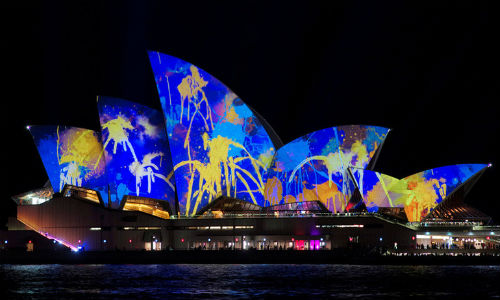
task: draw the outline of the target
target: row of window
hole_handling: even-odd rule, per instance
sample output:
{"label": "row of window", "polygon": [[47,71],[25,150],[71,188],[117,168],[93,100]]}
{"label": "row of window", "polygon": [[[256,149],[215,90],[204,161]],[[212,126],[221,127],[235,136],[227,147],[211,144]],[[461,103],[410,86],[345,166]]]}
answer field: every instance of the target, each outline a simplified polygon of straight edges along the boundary
{"label": "row of window", "polygon": [[[121,230],[161,230],[161,227],[150,227],[152,226],[147,227],[141,226],[137,226],[139,227],[119,227],[116,229]],[[108,226],[103,226],[105,227],[89,227],[90,231],[110,231],[112,227]]]}
{"label": "row of window", "polygon": [[[167,227],[167,229],[186,230],[222,230],[245,229],[252,229],[255,227],[252,225],[236,225],[234,226],[201,226],[171,227]],[[136,226],[138,227],[132,226],[128,226],[126,227],[118,227],[117,230],[161,230],[161,227],[157,226]],[[104,227],[89,227],[90,231],[110,231],[112,227],[106,226]]]}
{"label": "row of window", "polygon": [[370,223],[368,224],[328,224],[316,225],[316,228],[383,228],[384,225],[379,223]]}
{"label": "row of window", "polygon": [[237,225],[233,226],[192,226],[184,227],[184,229],[193,230],[224,230],[243,229],[252,229],[255,227],[252,225]]}
{"label": "row of window", "polygon": [[363,225],[355,224],[343,225],[333,224],[335,225],[329,224],[331,225],[316,225],[316,228],[362,228],[365,226]]}

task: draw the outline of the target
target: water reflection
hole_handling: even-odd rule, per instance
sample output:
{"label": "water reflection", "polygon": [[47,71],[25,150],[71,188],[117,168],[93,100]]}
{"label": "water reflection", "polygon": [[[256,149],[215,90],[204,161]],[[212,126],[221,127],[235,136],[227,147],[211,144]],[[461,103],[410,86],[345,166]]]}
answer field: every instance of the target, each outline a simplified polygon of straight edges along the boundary
{"label": "water reflection", "polygon": [[500,287],[497,282],[500,277],[500,266],[378,266],[344,265],[1,265],[0,270],[0,279],[4,286],[0,293],[1,299],[85,299],[117,298],[124,299],[178,299],[191,298],[246,299],[258,297],[273,298],[287,296],[293,298],[318,298],[333,297],[342,299],[353,298],[395,298],[400,297],[446,299],[467,296],[474,298],[483,297],[500,297]]}

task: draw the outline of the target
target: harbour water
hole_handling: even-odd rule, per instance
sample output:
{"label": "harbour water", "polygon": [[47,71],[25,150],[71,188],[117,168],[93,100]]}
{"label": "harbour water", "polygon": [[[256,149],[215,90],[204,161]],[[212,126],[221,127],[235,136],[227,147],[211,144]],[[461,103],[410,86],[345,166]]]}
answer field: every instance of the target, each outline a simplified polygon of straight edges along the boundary
{"label": "harbour water", "polygon": [[380,299],[402,298],[424,299],[454,299],[466,297],[470,299],[491,298],[500,298],[500,266],[392,266],[376,265],[322,265],[260,264],[252,265],[238,264],[196,265],[192,264],[164,265],[127,265],[123,264],[97,265],[53,265],[0,265],[0,281],[2,285],[0,292],[0,299],[187,299],[246,299],[255,298],[278,299],[284,297],[300,299],[322,299],[328,297],[340,299],[363,299],[367,298]]}

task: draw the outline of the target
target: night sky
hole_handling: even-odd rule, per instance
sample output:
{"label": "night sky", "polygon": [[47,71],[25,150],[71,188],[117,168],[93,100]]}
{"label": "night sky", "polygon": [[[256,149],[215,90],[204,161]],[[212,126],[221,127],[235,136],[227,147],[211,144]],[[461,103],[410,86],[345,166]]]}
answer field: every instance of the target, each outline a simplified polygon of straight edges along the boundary
{"label": "night sky", "polygon": [[0,8],[0,45],[2,53],[2,102],[4,106],[2,122],[2,173],[7,176],[0,208],[1,216],[12,215],[16,208],[10,196],[43,186],[47,177],[26,124],[68,125],[100,130],[95,96],[103,95],[123,98],[161,109],[146,50],[156,50],[181,58],[207,71],[223,82],[266,119],[285,143],[310,132],[331,126],[353,124],[377,125],[392,128],[374,170],[400,178],[430,168],[459,163],[493,163],[469,194],[465,202],[500,220],[500,199],[495,191],[500,181],[498,158],[500,135],[499,84],[499,11],[486,3],[423,6],[400,1],[389,2],[317,1],[250,2],[236,1],[94,1],[69,4],[55,1],[35,2],[18,1]]}

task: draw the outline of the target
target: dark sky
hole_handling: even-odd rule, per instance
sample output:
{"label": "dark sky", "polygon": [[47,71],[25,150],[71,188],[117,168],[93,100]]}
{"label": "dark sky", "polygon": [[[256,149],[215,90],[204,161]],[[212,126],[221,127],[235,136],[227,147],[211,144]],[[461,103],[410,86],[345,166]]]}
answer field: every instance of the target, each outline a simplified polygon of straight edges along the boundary
{"label": "dark sky", "polygon": [[405,1],[384,2],[380,1],[297,1],[256,2],[232,1],[136,1],[34,2],[18,1],[0,8],[0,45],[2,53],[2,102],[7,108],[3,120],[2,174],[8,174],[0,209],[3,215],[11,212],[14,206],[10,196],[42,186],[47,177],[31,137],[25,128],[27,124],[57,124],[99,129],[95,95],[120,97],[159,108],[159,101],[146,50],[157,50],[189,61],[220,79],[267,120],[285,143],[312,131],[337,125],[366,124],[392,128],[377,163],[376,170],[397,177],[402,177],[427,169],[456,163],[494,163],[468,195],[467,202],[500,220],[500,200],[495,191],[500,181],[498,168],[500,128],[500,110],[495,106],[499,99],[499,11],[488,3],[475,1],[465,4],[423,6]]}

